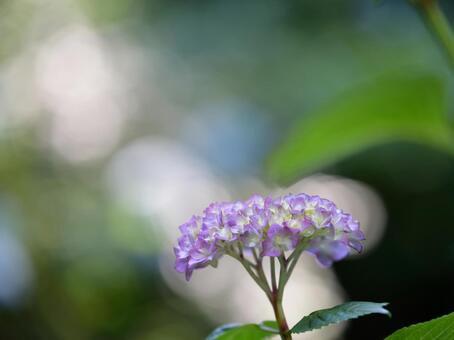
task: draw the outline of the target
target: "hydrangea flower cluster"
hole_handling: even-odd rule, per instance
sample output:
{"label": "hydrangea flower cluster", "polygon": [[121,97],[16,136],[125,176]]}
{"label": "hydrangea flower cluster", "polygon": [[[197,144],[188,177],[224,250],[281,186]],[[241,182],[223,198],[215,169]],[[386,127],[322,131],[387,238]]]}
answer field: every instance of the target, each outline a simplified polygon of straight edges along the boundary
{"label": "hydrangea flower cluster", "polygon": [[176,261],[175,267],[178,272],[185,273],[187,281],[195,270],[209,265],[216,266],[219,258],[226,254],[239,258],[254,255],[258,260],[265,256],[274,257],[285,256],[286,253],[294,250],[301,245],[306,251],[315,256],[320,265],[327,267],[347,256],[350,250],[361,251],[364,235],[360,229],[359,222],[349,214],[342,211],[332,202],[326,199],[301,193],[296,195],[290,194],[275,198],[254,195],[245,201],[213,203],[205,209],[202,216],[193,216],[190,220],[179,227],[182,234],[175,249]]}

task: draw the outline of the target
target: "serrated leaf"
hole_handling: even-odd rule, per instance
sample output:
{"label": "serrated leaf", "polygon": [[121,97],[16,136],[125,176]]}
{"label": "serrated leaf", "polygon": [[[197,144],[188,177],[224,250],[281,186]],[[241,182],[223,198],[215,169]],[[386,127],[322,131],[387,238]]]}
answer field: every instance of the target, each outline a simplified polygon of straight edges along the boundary
{"label": "serrated leaf", "polygon": [[366,315],[375,313],[384,314],[391,316],[390,312],[383,307],[387,305],[387,303],[361,302],[352,301],[354,302],[349,302],[327,309],[316,311],[304,317],[291,329],[291,333],[301,333],[321,328],[325,326],[360,317]]}
{"label": "serrated leaf", "polygon": [[426,339],[449,340],[454,339],[454,313],[449,314],[433,320],[413,325],[403,328],[388,336],[385,340],[395,340]]}
{"label": "serrated leaf", "polygon": [[270,178],[283,182],[288,182],[303,174],[331,164],[345,157],[375,145],[396,141],[402,141],[426,144],[454,153],[454,136],[446,117],[443,85],[439,77],[428,75],[389,76],[378,79],[371,83],[354,88],[296,123],[289,133],[268,160],[267,171]]}
{"label": "serrated leaf", "polygon": [[215,329],[205,340],[259,340],[268,338],[279,333],[277,327],[277,323],[274,321],[265,321],[260,324],[229,324],[223,325]]}

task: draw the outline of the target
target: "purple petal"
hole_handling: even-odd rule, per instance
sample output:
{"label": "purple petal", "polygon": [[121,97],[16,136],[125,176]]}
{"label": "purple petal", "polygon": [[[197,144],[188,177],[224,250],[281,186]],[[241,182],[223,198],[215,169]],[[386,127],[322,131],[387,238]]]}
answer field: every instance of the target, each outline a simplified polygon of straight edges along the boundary
{"label": "purple petal", "polygon": [[330,267],[332,265],[333,261],[327,254],[322,253],[319,253],[315,254],[317,261],[320,265],[324,268]]}
{"label": "purple petal", "polygon": [[188,266],[188,260],[186,259],[177,259],[175,263],[175,267],[176,271],[181,273],[185,272]]}
{"label": "purple petal", "polygon": [[193,269],[188,268],[185,273],[185,277],[186,281],[189,281],[192,276],[193,270]]}
{"label": "purple petal", "polygon": [[179,272],[184,272],[188,280],[191,276],[193,271],[210,265],[215,265],[226,249],[236,249],[238,243],[244,250],[244,256],[250,256],[254,252],[260,251],[261,256],[277,256],[294,249],[302,238],[310,242],[310,248],[306,250],[313,254],[321,266],[329,266],[335,261],[343,259],[348,253],[350,248],[360,252],[363,246],[364,235],[360,229],[359,222],[349,214],[336,207],[333,202],[315,195],[299,194],[289,194],[277,198],[265,197],[255,194],[245,201],[223,202],[216,202],[209,205],[204,211],[202,216],[192,216],[190,220],[179,227],[181,235],[178,239],[178,243],[174,250],[176,260],[175,269]]}
{"label": "purple petal", "polygon": [[266,256],[275,257],[280,256],[282,253],[282,251],[278,248],[274,246],[272,240],[268,239],[266,239],[263,243],[263,249],[262,254]]}
{"label": "purple petal", "polygon": [[338,261],[342,259],[348,255],[348,248],[346,244],[340,241],[331,241],[327,246],[327,247],[326,251],[329,255],[334,261]]}

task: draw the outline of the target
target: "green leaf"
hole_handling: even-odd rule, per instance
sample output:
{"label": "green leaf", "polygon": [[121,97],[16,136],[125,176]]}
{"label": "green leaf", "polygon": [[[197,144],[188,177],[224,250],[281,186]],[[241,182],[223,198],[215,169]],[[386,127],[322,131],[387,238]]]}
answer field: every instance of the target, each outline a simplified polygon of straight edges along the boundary
{"label": "green leaf", "polygon": [[276,321],[268,321],[268,320],[260,323],[258,326],[263,330],[270,332],[270,333],[279,334],[279,329],[278,325]]}
{"label": "green leaf", "polygon": [[291,333],[301,333],[321,328],[325,326],[360,317],[365,315],[374,313],[385,314],[391,317],[391,313],[383,307],[387,305],[387,303],[361,302],[356,302],[355,301],[346,303],[327,309],[316,311],[304,317],[291,329]]}
{"label": "green leaf", "polygon": [[396,141],[404,141],[428,144],[454,153],[454,136],[445,115],[445,107],[443,85],[439,78],[429,75],[402,76],[382,77],[371,83],[353,89],[314,112],[309,114],[292,128],[281,144],[268,159],[267,170],[270,177],[278,181],[287,182],[304,173],[318,169],[371,146]]}
{"label": "green leaf", "polygon": [[268,338],[279,333],[276,321],[265,321],[260,324],[229,324],[223,325],[215,329],[206,339],[207,340],[259,340]]}
{"label": "green leaf", "polygon": [[413,325],[403,328],[388,336],[385,340],[429,339],[446,340],[450,340],[454,339],[454,313],[449,314],[433,320]]}

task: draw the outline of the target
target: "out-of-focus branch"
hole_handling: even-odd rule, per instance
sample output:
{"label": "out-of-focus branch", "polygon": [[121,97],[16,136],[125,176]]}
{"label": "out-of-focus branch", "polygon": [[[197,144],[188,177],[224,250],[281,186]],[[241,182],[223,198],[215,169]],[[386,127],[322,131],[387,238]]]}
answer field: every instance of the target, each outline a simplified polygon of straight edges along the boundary
{"label": "out-of-focus branch", "polygon": [[409,1],[419,9],[428,27],[432,32],[442,47],[446,54],[454,72],[454,33],[446,17],[437,0],[411,0]]}

